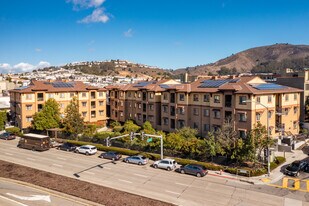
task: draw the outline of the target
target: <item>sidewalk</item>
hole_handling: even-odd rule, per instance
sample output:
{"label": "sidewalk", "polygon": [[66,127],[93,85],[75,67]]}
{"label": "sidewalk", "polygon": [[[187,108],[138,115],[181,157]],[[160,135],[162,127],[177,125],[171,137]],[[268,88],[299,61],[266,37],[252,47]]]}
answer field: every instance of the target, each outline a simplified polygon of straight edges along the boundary
{"label": "sidewalk", "polygon": [[[287,165],[291,163],[296,160],[300,160],[304,159],[308,157],[308,155],[304,154],[302,150],[293,150],[295,151],[285,153],[286,162],[279,166],[273,170],[271,172],[269,178],[267,174],[261,176],[253,177],[246,177],[225,172],[213,171],[208,171],[208,175],[213,176],[215,176],[223,178],[245,182],[252,184],[265,184],[274,183],[280,180],[284,175],[281,171],[282,166]],[[284,156],[283,152],[277,152],[276,151],[275,156]]]}

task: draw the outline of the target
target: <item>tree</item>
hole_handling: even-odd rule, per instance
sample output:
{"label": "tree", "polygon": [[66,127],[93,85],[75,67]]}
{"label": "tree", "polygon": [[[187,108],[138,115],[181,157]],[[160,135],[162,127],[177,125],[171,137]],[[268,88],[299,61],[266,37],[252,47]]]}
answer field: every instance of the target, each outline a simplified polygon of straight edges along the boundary
{"label": "tree", "polygon": [[76,97],[73,97],[73,98],[68,106],[66,107],[65,112],[65,116],[63,120],[64,130],[66,132],[70,134],[79,134],[83,132],[84,128],[84,122],[83,118],[79,112],[79,107],[78,102]]}
{"label": "tree", "polygon": [[124,125],[123,128],[124,126],[125,133],[136,132],[140,129],[140,126],[136,125],[132,120],[127,120]]}
{"label": "tree", "polygon": [[155,129],[151,126],[153,125],[148,121],[146,121],[142,126],[143,131],[147,134],[155,134],[156,133]]}
{"label": "tree", "polygon": [[42,131],[48,129],[54,128],[58,128],[60,125],[60,112],[59,105],[56,101],[55,99],[51,98],[49,99],[48,99],[44,105],[42,110],[39,112],[35,113],[35,114],[33,117],[32,126],[34,129]]}
{"label": "tree", "polygon": [[5,124],[7,120],[7,115],[6,111],[0,111],[0,130],[3,130],[5,128]]}
{"label": "tree", "polygon": [[209,132],[208,134],[208,138],[205,139],[206,151],[208,152],[207,154],[211,156],[211,160],[213,161],[213,157],[216,156],[217,152],[217,148],[216,143],[217,145],[215,138],[215,136],[213,135],[214,134]]}
{"label": "tree", "polygon": [[229,157],[231,157],[234,149],[237,147],[237,139],[239,138],[236,131],[234,130],[232,121],[228,119],[227,119],[223,125],[222,126],[221,130],[215,134],[216,136],[216,140],[220,146],[221,150],[220,152],[222,155],[225,154]]}

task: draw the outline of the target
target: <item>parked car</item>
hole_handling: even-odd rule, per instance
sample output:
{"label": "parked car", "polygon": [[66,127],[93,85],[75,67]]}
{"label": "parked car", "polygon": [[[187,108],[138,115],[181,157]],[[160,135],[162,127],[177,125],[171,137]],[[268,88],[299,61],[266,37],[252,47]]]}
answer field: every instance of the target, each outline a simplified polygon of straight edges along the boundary
{"label": "parked car", "polygon": [[208,172],[206,168],[207,167],[201,166],[203,165],[188,164],[184,166],[181,166],[179,170],[181,172],[179,173],[185,174],[189,174],[194,175],[198,177],[202,177],[206,175]]}
{"label": "parked car", "polygon": [[299,176],[300,171],[302,171],[307,167],[308,163],[305,161],[302,160],[298,160],[293,162],[285,169],[284,174],[292,176]]}
{"label": "parked car", "polygon": [[13,134],[9,132],[5,132],[0,135],[0,139],[8,140],[12,140],[16,139],[16,136]]}
{"label": "parked car", "polygon": [[153,163],[153,167],[155,168],[159,168],[168,170],[168,171],[176,169],[176,165],[177,165],[176,161],[173,159],[163,159],[161,160],[156,161]]}
{"label": "parked car", "polygon": [[57,148],[63,144],[59,142],[54,139],[51,139],[50,142],[50,147],[53,148]]}
{"label": "parked car", "polygon": [[122,155],[116,152],[112,151],[107,151],[109,152],[103,153],[98,157],[102,158],[114,160],[119,160],[122,156]]}
{"label": "parked car", "polygon": [[70,143],[66,142],[67,143],[64,143],[58,147],[57,148],[57,149],[67,151],[75,151],[76,150],[76,146]]}
{"label": "parked car", "polygon": [[98,149],[94,146],[90,145],[82,145],[84,146],[77,147],[75,150],[75,152],[84,154],[89,155],[91,155],[96,154],[97,150]]}
{"label": "parked car", "polygon": [[123,161],[127,163],[132,163],[140,165],[146,165],[148,162],[148,158],[147,158],[143,156],[140,155],[136,156],[132,156],[124,158]]}

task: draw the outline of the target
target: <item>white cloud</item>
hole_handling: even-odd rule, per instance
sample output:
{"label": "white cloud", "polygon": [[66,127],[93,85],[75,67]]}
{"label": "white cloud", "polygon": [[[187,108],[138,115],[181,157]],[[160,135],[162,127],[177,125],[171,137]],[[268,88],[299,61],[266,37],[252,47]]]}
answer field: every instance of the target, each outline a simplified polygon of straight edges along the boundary
{"label": "white cloud", "polygon": [[106,0],[67,0],[67,3],[72,3],[75,10],[84,9],[95,7],[96,8],[101,6],[105,1]]}
{"label": "white cloud", "polygon": [[133,35],[133,30],[131,28],[129,29],[128,30],[124,32],[124,36],[127,37],[132,37]]}
{"label": "white cloud", "polygon": [[0,63],[0,71],[1,73],[5,73],[12,72],[12,73],[25,72],[31,71],[35,69],[40,69],[51,66],[49,62],[44,61],[40,61],[37,65],[33,65],[28,63],[22,62],[17,64],[13,66],[7,63]]}
{"label": "white cloud", "polygon": [[35,48],[36,53],[37,52],[41,52],[43,50],[40,48]]}
{"label": "white cloud", "polygon": [[92,23],[97,23],[101,22],[102,23],[106,23],[109,19],[108,15],[104,13],[104,9],[102,8],[98,8],[94,10],[91,15],[90,15],[79,21],[77,22],[80,23],[87,23],[85,24]]}

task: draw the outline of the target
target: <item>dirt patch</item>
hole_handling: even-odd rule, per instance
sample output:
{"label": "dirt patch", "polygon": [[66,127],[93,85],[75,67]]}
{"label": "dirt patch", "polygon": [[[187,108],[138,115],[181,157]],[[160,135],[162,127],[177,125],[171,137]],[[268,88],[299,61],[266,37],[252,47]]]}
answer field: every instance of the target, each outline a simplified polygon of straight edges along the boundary
{"label": "dirt patch", "polygon": [[172,206],[172,204],[167,203],[136,195],[124,192],[110,188],[67,177],[43,171],[15,164],[0,160],[0,176],[4,178],[8,178],[25,182],[60,192],[74,196],[94,202],[105,205],[110,206],[117,206],[121,205],[130,206],[145,206],[143,205],[152,206]]}

